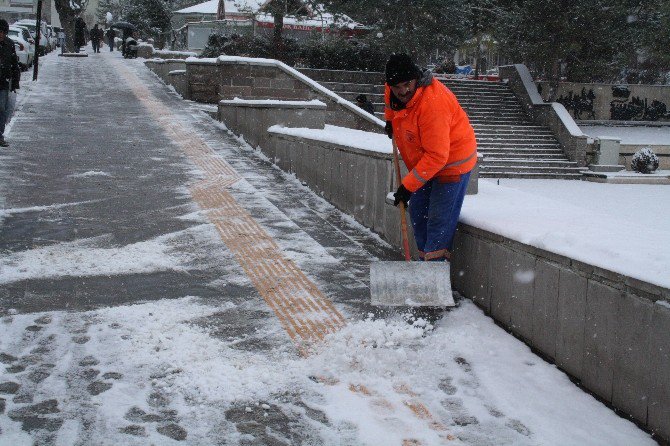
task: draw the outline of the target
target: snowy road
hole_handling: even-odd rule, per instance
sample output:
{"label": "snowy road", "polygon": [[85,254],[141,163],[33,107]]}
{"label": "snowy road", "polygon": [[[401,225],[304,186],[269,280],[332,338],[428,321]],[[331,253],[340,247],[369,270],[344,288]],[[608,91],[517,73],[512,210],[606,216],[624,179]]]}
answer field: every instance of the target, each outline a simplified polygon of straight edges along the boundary
{"label": "snowy road", "polygon": [[[147,444],[234,445],[651,445],[651,437],[575,386],[564,374],[532,353],[525,345],[503,331],[468,300],[436,321],[376,312],[366,304],[368,263],[375,258],[395,258],[390,248],[220,128],[192,104],[182,102],[138,61],[122,61],[116,53],[101,53],[80,60],[46,56],[40,80],[22,100],[0,164],[0,249],[0,445],[143,445]],[[229,233],[237,225],[246,232]]]}

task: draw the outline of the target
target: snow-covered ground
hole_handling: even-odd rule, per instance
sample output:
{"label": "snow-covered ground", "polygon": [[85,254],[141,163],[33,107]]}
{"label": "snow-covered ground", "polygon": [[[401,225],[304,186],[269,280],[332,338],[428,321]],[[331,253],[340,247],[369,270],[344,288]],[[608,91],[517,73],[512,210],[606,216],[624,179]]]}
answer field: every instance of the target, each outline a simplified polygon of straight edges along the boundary
{"label": "snow-covered ground", "polygon": [[606,184],[582,181],[501,179],[501,181],[482,179],[479,194],[466,197],[461,217],[464,222],[505,236],[521,242],[664,287],[670,287],[670,204],[670,185],[640,185]]}
{"label": "snow-covered ground", "polygon": [[[194,295],[83,311],[55,311],[24,313],[10,310],[0,321],[0,446],[18,446],[35,444],[156,445],[265,444],[304,445],[565,445],[639,446],[656,444],[650,436],[575,386],[566,375],[531,352],[529,348],[497,326],[468,300],[434,324],[397,315],[377,319],[354,313],[356,306],[338,302],[338,306],[353,321],[302,358],[272,313],[250,286],[250,281],[224,245],[205,214],[184,209],[184,217],[198,222],[190,229],[112,248],[104,237],[18,250],[0,260],[4,281],[73,277],[108,277],[134,270],[145,272],[172,270],[187,271],[203,260],[192,257],[193,244],[211,247],[207,261],[227,266],[217,285],[222,293],[215,299]],[[643,204],[654,199],[669,202],[665,190],[570,182],[518,182],[503,180],[501,185],[482,180],[480,195],[467,198],[464,219],[534,243],[557,247],[563,242],[579,254],[597,259],[614,254],[622,245],[642,263],[648,254],[632,252],[632,244],[613,243],[616,226],[633,227],[652,213]],[[334,215],[335,210],[313,193],[294,201],[288,191],[302,187],[288,174],[279,182],[266,171],[254,171],[253,152],[212,131],[204,136],[214,151],[234,163],[244,179],[232,191],[278,241],[290,257],[300,267],[306,257],[300,250],[316,253],[329,268],[337,268],[336,249],[359,249],[351,237],[349,245],[327,249],[295,223],[296,216],[272,203],[317,201],[321,205],[300,211]],[[195,129],[203,118],[193,106],[192,113],[176,112],[172,120]],[[594,240],[584,247],[586,228],[618,216],[605,203],[619,204],[619,222],[588,232]],[[123,61],[138,81],[149,82],[141,61]],[[650,230],[664,238],[654,240],[653,246],[667,246],[662,220],[653,219]],[[82,179],[106,177],[107,165],[83,172]],[[249,294],[232,299],[225,291],[226,287],[249,287]],[[92,70],[111,70],[105,59],[120,56],[103,54]],[[667,253],[660,253],[650,268],[666,264]],[[25,432],[21,425],[40,422],[43,428]],[[15,186],[8,178],[0,178],[0,191]],[[19,207],[0,213],[0,217],[33,209]],[[589,202],[582,187],[593,187],[593,204]],[[8,397],[13,382],[21,382],[21,387]],[[191,245],[177,240],[187,232]],[[668,210],[661,209],[661,218],[667,222]],[[48,98],[49,90],[41,92],[40,99]],[[622,191],[614,201],[612,190]],[[168,147],[170,154],[180,148]]]}
{"label": "snow-covered ground", "polygon": [[[533,354],[525,345],[503,331],[469,301],[447,315],[433,328],[420,320],[410,325],[401,317],[355,322],[333,336],[311,357],[302,358],[284,347],[269,351],[236,348],[239,339],[222,339],[211,334],[214,320],[237,314],[240,304],[229,302],[208,303],[194,296],[129,306],[123,306],[82,313],[54,312],[10,316],[3,319],[0,352],[19,353],[30,345],[25,333],[32,333],[48,350],[48,377],[36,386],[36,401],[57,400],[60,420],[64,420],[53,444],[75,444],[77,438],[87,438],[88,444],[111,445],[178,444],[152,429],[171,417],[188,433],[186,444],[236,444],[248,437],[221,419],[236,410],[251,420],[283,415],[300,419],[302,444],[327,445],[402,445],[403,439],[412,438],[424,445],[444,444],[440,433],[459,438],[447,444],[494,445],[654,445],[649,436],[573,385],[566,375]],[[32,436],[20,430],[20,425],[0,416],[0,444],[18,446],[34,444]],[[414,415],[408,405],[419,400],[447,431],[428,429],[426,420]],[[124,433],[131,420],[143,429],[141,438]],[[263,329],[269,337],[277,335],[274,323]],[[94,395],[83,406],[79,395],[88,391]],[[28,331],[37,323],[44,328],[38,333]],[[93,384],[85,375],[93,373],[98,377]]]}
{"label": "snow-covered ground", "polygon": [[603,136],[620,138],[622,144],[631,145],[640,145],[644,144],[657,145],[670,145],[670,126],[650,126],[646,127],[634,126],[619,126],[589,125],[581,124],[580,127],[583,132],[592,137],[599,137]]}

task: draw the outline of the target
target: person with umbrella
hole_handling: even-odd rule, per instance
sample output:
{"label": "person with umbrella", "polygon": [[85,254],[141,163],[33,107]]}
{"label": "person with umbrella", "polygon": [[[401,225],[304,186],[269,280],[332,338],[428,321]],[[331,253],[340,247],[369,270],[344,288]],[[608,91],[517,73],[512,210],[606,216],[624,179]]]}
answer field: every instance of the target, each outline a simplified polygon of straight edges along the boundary
{"label": "person with umbrella", "polygon": [[126,22],[117,22],[113,24],[112,23],[111,28],[121,29],[122,33],[122,54],[124,57],[128,57],[128,48],[127,40],[133,37],[133,33],[136,29],[136,27],[130,23]]}

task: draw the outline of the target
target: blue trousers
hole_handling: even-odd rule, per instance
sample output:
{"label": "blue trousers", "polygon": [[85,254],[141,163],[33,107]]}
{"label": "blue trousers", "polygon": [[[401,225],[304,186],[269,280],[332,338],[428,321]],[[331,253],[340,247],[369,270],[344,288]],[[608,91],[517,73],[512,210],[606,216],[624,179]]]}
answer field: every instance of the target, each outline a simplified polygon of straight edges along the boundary
{"label": "blue trousers", "polygon": [[471,173],[461,174],[459,182],[447,183],[442,183],[437,178],[428,182],[421,188],[412,194],[409,204],[409,211],[415,238],[422,260],[449,260],[456,230],[469,179]]}

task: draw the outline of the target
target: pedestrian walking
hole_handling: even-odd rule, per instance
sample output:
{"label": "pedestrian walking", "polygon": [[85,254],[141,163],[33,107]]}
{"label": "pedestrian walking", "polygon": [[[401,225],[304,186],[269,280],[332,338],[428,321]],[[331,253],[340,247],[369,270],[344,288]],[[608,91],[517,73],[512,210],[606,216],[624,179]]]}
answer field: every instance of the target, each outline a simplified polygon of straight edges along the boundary
{"label": "pedestrian walking", "polygon": [[370,102],[365,94],[359,94],[356,98],[356,102],[359,107],[365,111],[373,115],[374,115],[374,105]]}
{"label": "pedestrian walking", "polygon": [[90,31],[90,37],[92,46],[94,53],[100,53],[100,44],[103,38],[103,33],[98,24],[96,23]]}
{"label": "pedestrian walking", "polygon": [[66,51],[65,47],[65,43],[66,39],[64,30],[62,29],[58,32],[57,36],[59,45],[61,49],[61,54],[64,54]]}
{"label": "pedestrian walking", "polygon": [[408,171],[395,193],[395,206],[400,203],[409,204],[409,213],[421,259],[428,261],[450,261],[454,237],[470,174],[477,161],[476,138],[468,117],[453,93],[433,76],[429,70],[421,70],[406,54],[392,54],[386,65],[385,105],[386,131],[390,138],[394,138]]}
{"label": "pedestrian walking", "polygon": [[109,46],[110,52],[112,52],[114,47],[114,42],[116,35],[115,31],[110,27],[107,31],[106,34],[107,41]]}
{"label": "pedestrian walking", "polygon": [[85,46],[86,42],[86,36],[87,30],[86,25],[84,21],[80,16],[75,19],[74,32],[74,52],[79,53],[82,46]]}
{"label": "pedestrian walking", "polygon": [[0,147],[7,147],[8,145],[4,138],[5,125],[10,115],[10,106],[9,93],[14,92],[20,88],[20,69],[14,43],[7,35],[9,31],[9,26],[6,20],[0,18]]}

